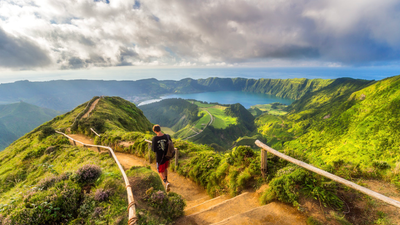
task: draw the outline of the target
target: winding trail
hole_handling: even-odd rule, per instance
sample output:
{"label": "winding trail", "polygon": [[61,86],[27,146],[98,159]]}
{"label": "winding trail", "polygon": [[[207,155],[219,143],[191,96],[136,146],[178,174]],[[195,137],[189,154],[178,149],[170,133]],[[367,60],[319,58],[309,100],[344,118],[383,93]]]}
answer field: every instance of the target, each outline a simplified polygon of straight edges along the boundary
{"label": "winding trail", "polygon": [[195,132],[196,134],[190,136],[182,140],[187,140],[196,136],[203,132],[206,127],[211,125],[213,123],[214,119],[214,118],[210,112],[204,108],[200,108],[206,111],[210,116],[210,122],[199,132],[197,132],[191,128],[191,130]]}
{"label": "winding trail", "polygon": [[[293,208],[282,203],[276,202],[266,205],[261,206],[257,200],[261,192],[245,192],[238,196],[232,198],[228,195],[224,195],[211,199],[207,194],[205,189],[191,180],[179,175],[173,171],[168,171],[168,176],[171,183],[171,191],[180,194],[186,201],[185,215],[173,223],[176,225],[194,225],[217,224],[235,224],[240,225],[244,224],[267,225],[291,225],[293,224],[306,225],[306,217]],[[126,170],[133,166],[146,166],[150,165],[152,170],[157,172],[154,164],[149,164],[145,159],[126,153],[114,152],[123,168]],[[94,144],[92,139],[83,135],[75,134],[70,134],[69,136],[86,144]],[[124,142],[124,146],[132,142]],[[82,146],[79,142],[75,144]],[[90,148],[97,151],[97,148]]]}
{"label": "winding trail", "polygon": [[[198,185],[191,180],[181,176],[176,173],[169,170],[168,173],[168,179],[171,183],[170,189],[174,192],[180,194],[185,200],[186,198],[187,208],[197,203],[197,199],[207,200],[210,199],[206,192],[204,188]],[[144,159],[131,154],[124,153],[118,152],[114,152],[121,164],[124,168],[126,170],[134,166],[146,166],[150,165],[153,171],[157,172],[155,163],[151,164]],[[77,140],[87,144],[94,144],[93,140],[83,135],[77,134],[70,134],[69,136]],[[90,149],[97,151],[96,147]],[[78,146],[82,146],[81,144],[77,143]]]}
{"label": "winding trail", "polygon": [[82,117],[82,118],[86,118],[90,116],[90,114],[95,108],[100,99],[101,98],[99,98],[95,100],[91,105],[88,111],[88,112],[85,113]]}

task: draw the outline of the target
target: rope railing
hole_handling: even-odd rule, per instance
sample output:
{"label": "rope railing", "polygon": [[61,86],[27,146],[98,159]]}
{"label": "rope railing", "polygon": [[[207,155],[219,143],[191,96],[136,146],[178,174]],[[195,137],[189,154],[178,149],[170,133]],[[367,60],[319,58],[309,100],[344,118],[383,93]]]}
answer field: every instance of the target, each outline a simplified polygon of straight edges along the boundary
{"label": "rope railing", "polygon": [[73,142],[75,146],[77,142],[81,144],[85,147],[94,147],[98,149],[103,148],[109,150],[109,152],[112,156],[117,164],[123,176],[125,184],[127,190],[128,202],[128,208],[129,216],[128,225],[135,225],[138,219],[136,215],[136,212],[135,203],[131,187],[127,176],[122,166],[116,156],[112,148],[108,147],[109,146],[93,145],[84,143],[80,141],[76,140],[69,136],[61,132],[56,130],[57,133],[62,135],[73,141]]}
{"label": "rope railing", "polygon": [[[152,150],[152,141],[145,139],[146,140],[144,141],[148,143],[149,163],[151,163],[151,154],[150,154]],[[175,149],[175,166],[177,169],[178,165],[179,151],[177,148],[173,148]]]}
{"label": "rope railing", "polygon": [[[347,180],[325,171],[315,167],[311,165],[286,155],[272,148],[258,140],[256,140],[255,143],[258,146],[263,149],[262,152],[263,154],[264,150],[290,162],[323,176],[342,184],[347,186],[353,189],[380,200],[396,207],[400,209],[400,202],[390,198],[366,188]],[[261,168],[265,170],[267,165],[266,164],[267,162],[266,157],[262,157],[262,163]]]}

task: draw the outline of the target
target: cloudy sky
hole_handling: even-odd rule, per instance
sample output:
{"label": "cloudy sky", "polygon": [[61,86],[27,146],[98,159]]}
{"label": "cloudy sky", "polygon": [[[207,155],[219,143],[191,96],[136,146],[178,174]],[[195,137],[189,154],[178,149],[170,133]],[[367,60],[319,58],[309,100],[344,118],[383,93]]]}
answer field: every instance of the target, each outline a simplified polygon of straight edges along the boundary
{"label": "cloudy sky", "polygon": [[371,66],[398,66],[400,61],[400,1],[395,0],[251,0],[12,0],[0,0],[0,71],[62,70],[130,66],[146,66],[150,67],[165,66],[194,66],[198,67],[215,66],[339,66],[348,67]]}

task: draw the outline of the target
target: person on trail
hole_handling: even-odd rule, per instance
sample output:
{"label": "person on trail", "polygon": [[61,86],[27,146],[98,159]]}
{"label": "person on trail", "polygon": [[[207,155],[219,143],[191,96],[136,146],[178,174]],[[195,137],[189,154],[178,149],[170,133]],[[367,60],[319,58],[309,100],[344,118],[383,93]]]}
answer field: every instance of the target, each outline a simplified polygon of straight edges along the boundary
{"label": "person on trail", "polygon": [[167,178],[168,174],[168,173],[167,169],[169,165],[169,160],[165,159],[165,155],[167,151],[168,147],[168,140],[172,140],[170,136],[161,132],[161,127],[158,125],[153,125],[153,130],[156,134],[157,135],[153,137],[152,142],[152,151],[156,153],[157,170],[165,185],[166,190],[168,193],[170,185]]}

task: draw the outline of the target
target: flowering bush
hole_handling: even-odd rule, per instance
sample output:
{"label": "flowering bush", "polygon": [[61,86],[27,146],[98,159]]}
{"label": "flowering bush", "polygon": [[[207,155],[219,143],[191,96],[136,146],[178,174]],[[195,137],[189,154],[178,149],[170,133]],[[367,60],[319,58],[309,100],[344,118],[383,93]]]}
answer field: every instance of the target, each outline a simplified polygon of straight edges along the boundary
{"label": "flowering bush", "polygon": [[93,214],[91,215],[95,218],[99,217],[102,213],[103,212],[103,208],[101,207],[96,207],[94,210]]}
{"label": "flowering bush", "polygon": [[78,183],[82,183],[84,184],[88,183],[92,183],[98,179],[100,177],[101,173],[102,172],[100,167],[96,165],[87,164],[77,170],[75,174],[76,174],[76,176],[75,178]]}
{"label": "flowering bush", "polygon": [[71,174],[69,173],[64,173],[59,176],[48,177],[43,179],[37,184],[37,188],[40,190],[46,190],[50,187],[51,187],[56,183],[65,180],[67,180]]}
{"label": "flowering bush", "polygon": [[179,217],[183,215],[184,211],[183,210],[186,204],[185,203],[181,196],[175,193],[171,192],[167,193],[163,191],[159,190],[160,191],[154,191],[148,194],[151,194],[146,198],[157,211],[160,215],[169,220],[171,220]]}
{"label": "flowering bush", "polygon": [[10,224],[60,224],[69,221],[73,216],[79,207],[80,195],[80,186],[68,180],[56,183],[51,187],[43,191],[32,190],[28,195],[24,196],[25,207],[22,207],[12,212],[7,218],[14,222]]}
{"label": "flowering bush", "polygon": [[98,189],[97,189],[95,193],[94,199],[97,201],[101,202],[104,201],[108,200],[109,196],[111,195],[111,191],[110,190]]}

